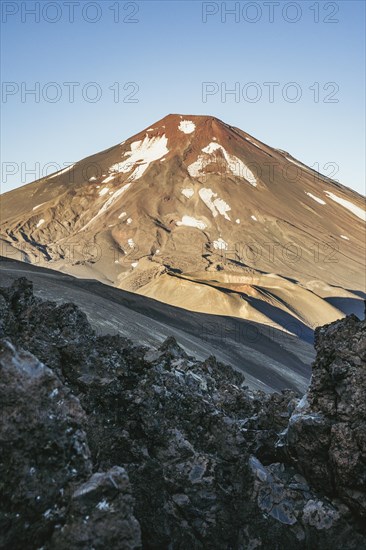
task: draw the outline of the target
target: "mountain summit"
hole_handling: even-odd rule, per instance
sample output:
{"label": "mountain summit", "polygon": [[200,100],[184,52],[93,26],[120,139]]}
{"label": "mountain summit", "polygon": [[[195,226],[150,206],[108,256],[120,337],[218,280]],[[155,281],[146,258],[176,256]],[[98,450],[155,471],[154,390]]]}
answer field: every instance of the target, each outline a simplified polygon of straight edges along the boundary
{"label": "mountain summit", "polygon": [[0,233],[4,255],[43,265],[81,277],[98,279],[108,284],[190,310],[244,318],[293,332],[330,322],[362,307],[361,300],[364,291],[365,221],[365,205],[363,197],[308,167],[284,151],[270,147],[241,130],[225,123],[214,117],[171,114],[121,143],[40,180],[2,195]]}

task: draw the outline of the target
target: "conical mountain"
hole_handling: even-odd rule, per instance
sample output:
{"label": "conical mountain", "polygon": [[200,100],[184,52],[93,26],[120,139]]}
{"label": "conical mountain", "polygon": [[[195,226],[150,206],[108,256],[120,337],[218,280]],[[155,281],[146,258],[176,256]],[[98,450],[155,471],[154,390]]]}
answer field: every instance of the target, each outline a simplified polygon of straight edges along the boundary
{"label": "conical mountain", "polygon": [[3,248],[2,254],[85,278],[92,278],[190,310],[245,318],[294,332],[329,322],[351,311],[359,312],[365,285],[365,202],[362,196],[313,170],[283,151],[268,146],[241,130],[228,125],[213,116],[176,115],[167,116],[126,141],[47,177],[2,195],[0,232]]}

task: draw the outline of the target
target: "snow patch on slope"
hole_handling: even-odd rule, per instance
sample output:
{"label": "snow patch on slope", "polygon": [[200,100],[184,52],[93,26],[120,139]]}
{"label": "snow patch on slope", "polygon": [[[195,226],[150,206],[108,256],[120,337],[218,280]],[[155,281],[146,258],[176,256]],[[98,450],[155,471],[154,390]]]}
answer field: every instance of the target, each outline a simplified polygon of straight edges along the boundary
{"label": "snow patch on slope", "polygon": [[205,223],[200,220],[197,220],[196,218],[186,215],[184,215],[181,221],[176,222],[178,226],[183,226],[194,227],[202,230],[206,228],[207,227]]}
{"label": "snow patch on slope", "polygon": [[109,176],[101,182],[104,183],[108,183],[114,179],[115,177],[115,175],[111,175]]}
{"label": "snow patch on slope", "polygon": [[76,164],[73,164],[61,170],[52,175],[48,176],[47,180],[48,179],[51,179],[55,177],[59,176],[71,170],[75,165]]}
{"label": "snow patch on slope", "polygon": [[106,211],[120,195],[121,195],[130,187],[131,183],[127,183],[119,189],[115,191],[102,207],[99,212],[98,215]]}
{"label": "snow patch on slope", "polygon": [[[114,192],[110,197],[103,205],[98,212],[82,229],[85,229],[93,222],[109,209],[118,197],[120,196],[130,187],[131,183],[127,183],[119,189]],[[106,187],[107,191],[109,190]],[[103,190],[101,192],[105,190],[103,188]]]}
{"label": "snow patch on slope", "polygon": [[325,193],[330,199],[339,204],[348,210],[363,221],[366,221],[366,211],[352,203],[351,201],[344,199],[328,191],[324,191]]}
{"label": "snow patch on slope", "polygon": [[217,143],[211,142],[209,145],[202,149],[204,155],[200,155],[195,162],[188,166],[187,170],[192,177],[199,177],[203,175],[204,168],[208,165],[212,163],[212,156],[216,151],[221,151],[228,166],[233,175],[243,178],[253,186],[257,186],[257,181],[253,173],[246,165],[243,161],[234,155],[229,154],[224,147]]}
{"label": "snow patch on slope", "polygon": [[165,135],[152,137],[147,136],[142,140],[131,143],[130,150],[123,155],[128,157],[128,158],[111,166],[110,172],[127,173],[133,170],[128,179],[129,182],[141,178],[152,162],[160,159],[170,152],[167,146],[168,140]]}
{"label": "snow patch on slope", "polygon": [[231,210],[231,208],[223,199],[219,198],[218,198],[213,201],[214,206],[217,208],[217,209],[219,213],[223,216],[229,221],[230,221],[230,217],[227,214],[227,212]]}
{"label": "snow patch on slope", "polygon": [[46,202],[42,203],[32,208],[34,209],[31,210],[35,211],[36,210],[43,205],[47,203],[44,203]]}
{"label": "snow patch on slope", "polygon": [[178,128],[180,131],[186,134],[190,134],[194,131],[196,127],[194,123],[192,121],[186,120],[182,120],[179,125]]}
{"label": "snow patch on slope", "polygon": [[36,227],[39,228],[45,221],[44,219],[40,219],[37,224]]}
{"label": "snow patch on slope", "polygon": [[224,241],[220,236],[220,238],[216,240],[212,243],[215,249],[222,250],[226,250],[228,249],[228,245],[226,241]]}
{"label": "snow patch on slope", "polygon": [[307,195],[315,201],[319,203],[320,204],[324,205],[327,203],[318,197],[309,192],[306,192]]}
{"label": "snow patch on slope", "polygon": [[186,189],[182,189],[181,192],[185,197],[190,198],[194,195],[194,190],[191,188],[184,188]]}
{"label": "snow patch on slope", "polygon": [[204,164],[202,156],[200,156],[196,161],[188,166],[187,169],[189,173],[192,177],[198,177],[202,175],[202,171],[204,168],[209,162],[206,162],[206,164]]}
{"label": "snow patch on slope", "polygon": [[219,198],[212,198],[217,197],[217,193],[213,193],[212,189],[206,188],[201,188],[199,192],[200,197],[205,204],[211,211],[215,218],[218,214],[218,213],[222,215],[230,222],[230,218],[227,213],[231,208],[223,199]]}

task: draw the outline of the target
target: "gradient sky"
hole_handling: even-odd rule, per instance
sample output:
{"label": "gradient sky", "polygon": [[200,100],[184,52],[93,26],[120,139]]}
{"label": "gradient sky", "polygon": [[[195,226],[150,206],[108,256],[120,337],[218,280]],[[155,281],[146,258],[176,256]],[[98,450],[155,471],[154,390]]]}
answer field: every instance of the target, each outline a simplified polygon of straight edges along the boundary
{"label": "gradient sky", "polygon": [[[242,129],[272,146],[286,150],[300,160],[363,194],[365,190],[365,114],[364,95],[365,42],[365,3],[361,1],[317,2],[272,2],[273,18],[266,2],[242,2],[160,1],[120,2],[106,0],[102,2],[7,2],[2,1],[2,193],[42,176],[49,165],[49,173],[126,139],[169,113],[210,114]],[[224,91],[239,87],[240,96],[215,94],[202,101],[203,82],[216,83],[215,88]],[[139,87],[132,104],[125,101],[136,85],[123,89],[131,81]],[[65,82],[78,82],[73,103]],[[97,88],[85,84],[96,82],[102,98],[90,103]],[[40,97],[23,93],[39,85]],[[37,8],[41,10],[39,20],[25,11]],[[232,9],[239,6],[236,16],[227,14],[221,6]],[[270,102],[268,82],[277,82]],[[299,90],[302,97],[296,102],[290,101]],[[256,103],[252,101],[255,92],[263,94]],[[70,3],[74,10],[74,21],[70,20]],[[218,10],[213,14],[204,18],[205,12]],[[57,90],[59,101],[51,102]],[[114,96],[118,85],[121,97]],[[296,88],[286,86],[291,82],[296,82]]]}

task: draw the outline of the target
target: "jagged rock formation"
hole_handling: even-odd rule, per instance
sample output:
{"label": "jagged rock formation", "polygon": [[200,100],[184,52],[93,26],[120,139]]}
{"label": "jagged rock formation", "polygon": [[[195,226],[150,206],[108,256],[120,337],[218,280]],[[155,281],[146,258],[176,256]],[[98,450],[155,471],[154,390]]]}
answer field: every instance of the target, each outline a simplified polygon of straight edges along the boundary
{"label": "jagged rock formation", "polygon": [[287,437],[289,452],[293,460],[318,489],[330,495],[338,494],[361,517],[366,518],[366,434],[365,430],[366,406],[366,322],[360,323],[357,317],[351,315],[345,321],[337,322],[317,330],[315,345],[317,352],[317,358],[313,367],[313,374],[308,394],[303,400],[298,414],[294,414],[290,420]]}
{"label": "jagged rock formation", "polygon": [[209,357],[203,364],[186,355],[174,339],[168,339],[158,351],[136,346],[120,336],[96,337],[84,314],[72,304],[60,306],[35,298],[30,284],[23,278],[10,288],[0,288],[0,401],[3,407],[0,423],[1,456],[0,461],[0,547],[37,549],[116,548],[228,549],[267,548],[335,548],[358,549],[366,545],[366,534],[362,530],[365,496],[365,341],[366,323],[352,316],[316,331],[317,358],[307,398],[300,401],[292,391],[270,394],[249,391],[241,374]]}
{"label": "jagged rock formation", "polygon": [[133,550],[140,547],[140,525],[132,513],[133,500],[128,476],[124,468],[116,466],[105,472],[93,474],[90,479],[76,489],[71,498],[66,524],[61,529],[56,529],[50,542],[49,547],[55,550],[63,550],[68,548],[103,549],[108,548],[128,550]]}
{"label": "jagged rock formation", "polygon": [[78,483],[91,474],[92,468],[90,453],[83,428],[86,420],[85,414],[79,402],[49,368],[45,366],[29,353],[20,350],[19,354],[8,340],[2,340],[0,350],[1,372],[0,393],[1,411],[0,420],[1,462],[0,466],[1,490],[1,547],[26,547],[29,540],[33,541],[35,548],[42,545],[44,540],[62,515],[74,483]]}

